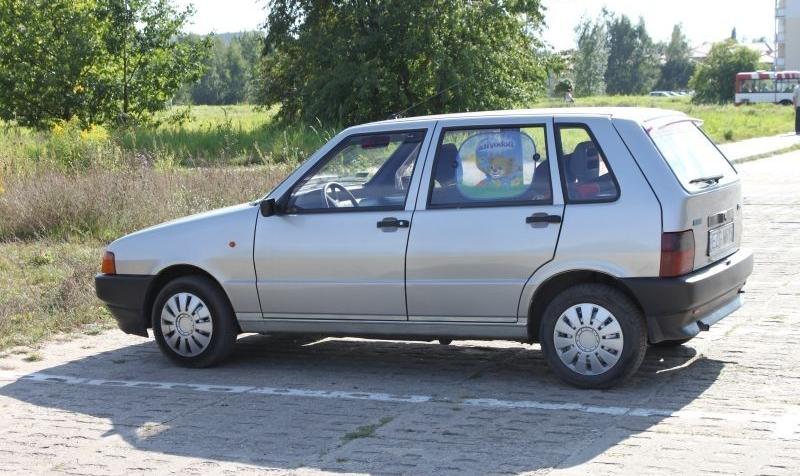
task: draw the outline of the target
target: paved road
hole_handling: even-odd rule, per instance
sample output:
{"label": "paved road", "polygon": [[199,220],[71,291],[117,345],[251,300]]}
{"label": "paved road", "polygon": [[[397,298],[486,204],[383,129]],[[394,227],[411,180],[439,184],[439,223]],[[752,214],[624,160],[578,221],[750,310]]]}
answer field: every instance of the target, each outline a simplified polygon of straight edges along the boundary
{"label": "paved road", "polygon": [[230,364],[215,369],[183,371],[165,362],[152,341],[112,332],[47,345],[41,362],[25,363],[17,355],[0,359],[0,470],[17,473],[122,474],[150,471],[161,473],[315,473],[324,471],[387,474],[483,474],[487,473],[592,474],[800,474],[800,312],[800,248],[796,237],[800,229],[800,152],[741,165],[746,182],[747,245],[757,249],[757,268],[747,288],[748,305],[682,349],[650,351],[640,372],[627,386],[607,391],[580,391],[560,384],[544,364],[538,347],[506,343],[463,342],[449,347],[426,343],[346,340],[292,341],[253,336],[242,339]]}

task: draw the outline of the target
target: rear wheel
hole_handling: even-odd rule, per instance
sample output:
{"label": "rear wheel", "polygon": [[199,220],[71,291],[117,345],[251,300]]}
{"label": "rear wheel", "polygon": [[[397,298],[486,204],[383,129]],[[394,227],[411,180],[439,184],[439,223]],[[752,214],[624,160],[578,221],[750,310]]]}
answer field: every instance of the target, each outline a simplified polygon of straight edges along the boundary
{"label": "rear wheel", "polygon": [[238,334],[233,311],[225,296],[215,283],[207,277],[199,276],[184,276],[171,281],[161,290],[156,298],[152,312],[152,326],[155,338],[162,352],[172,360],[182,365],[193,367],[207,367],[218,363],[224,359],[232,352]]}
{"label": "rear wheel", "polygon": [[567,289],[556,296],[546,309],[542,319],[539,333],[543,352],[550,367],[565,382],[582,388],[606,388],[625,381],[637,371],[646,353],[647,339],[643,316],[638,307],[624,294],[610,286],[599,284],[581,284]]}

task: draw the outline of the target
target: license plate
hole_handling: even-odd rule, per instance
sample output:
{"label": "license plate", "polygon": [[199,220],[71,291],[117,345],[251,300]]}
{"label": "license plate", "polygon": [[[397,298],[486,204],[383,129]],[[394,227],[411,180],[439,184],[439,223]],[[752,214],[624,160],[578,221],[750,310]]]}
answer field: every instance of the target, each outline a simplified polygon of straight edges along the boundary
{"label": "license plate", "polygon": [[708,255],[712,256],[734,245],[734,224],[731,223],[709,231],[708,250]]}

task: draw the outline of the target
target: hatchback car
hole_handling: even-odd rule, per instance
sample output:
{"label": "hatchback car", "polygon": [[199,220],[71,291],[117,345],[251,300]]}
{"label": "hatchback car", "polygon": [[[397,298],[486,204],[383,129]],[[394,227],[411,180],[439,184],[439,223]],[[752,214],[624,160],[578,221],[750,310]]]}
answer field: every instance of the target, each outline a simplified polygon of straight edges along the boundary
{"label": "hatchback car", "polygon": [[218,363],[230,353],[239,333],[300,334],[422,340],[491,339],[538,342],[553,372],[575,386],[598,388],[621,382],[636,372],[649,345],[680,345],[742,306],[741,289],[752,270],[752,252],[740,248],[743,221],[740,179],[735,169],[690,117],[678,112],[635,108],[519,110],[406,118],[351,127],[339,133],[261,200],[172,221],[125,236],[108,246],[95,288],[125,332],[146,336],[150,327],[163,353],[180,364],[201,367]]}

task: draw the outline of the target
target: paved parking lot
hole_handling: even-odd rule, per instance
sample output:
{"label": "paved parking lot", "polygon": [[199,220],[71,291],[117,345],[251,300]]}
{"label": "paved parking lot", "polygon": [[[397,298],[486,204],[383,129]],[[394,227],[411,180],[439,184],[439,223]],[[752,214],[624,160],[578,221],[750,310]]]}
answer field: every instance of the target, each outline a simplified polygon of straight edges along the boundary
{"label": "paved parking lot", "polygon": [[724,473],[729,474],[800,474],[800,256],[800,152],[740,165],[746,184],[747,245],[756,249],[756,271],[747,286],[747,306],[683,348],[650,351],[640,372],[627,386],[606,391],[580,391],[561,384],[546,367],[538,347],[502,342],[458,342],[446,347],[431,343],[366,341],[341,339],[289,341],[260,336],[242,338],[233,359],[223,367],[201,370],[178,369],[162,359],[153,341],[111,332],[50,344],[42,349],[43,361],[29,363],[14,355],[0,359],[0,471],[19,473],[120,474],[149,471],[161,473],[294,473],[341,472],[391,474],[478,474],[493,473],[574,474]]}

